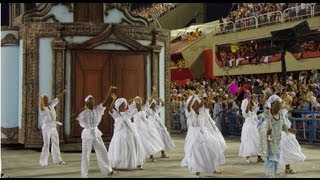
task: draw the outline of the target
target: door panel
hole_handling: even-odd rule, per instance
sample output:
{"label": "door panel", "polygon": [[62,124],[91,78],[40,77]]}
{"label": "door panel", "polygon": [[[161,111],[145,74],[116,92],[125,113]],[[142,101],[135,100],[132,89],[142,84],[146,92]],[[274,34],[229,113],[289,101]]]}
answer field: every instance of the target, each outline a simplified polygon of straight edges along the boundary
{"label": "door panel", "polygon": [[[72,55],[73,66],[72,83],[72,112],[79,112],[84,105],[84,98],[89,94],[95,97],[96,104],[101,103],[104,99],[110,86],[115,85],[118,89],[116,93],[118,97],[123,97],[130,99],[138,95],[141,97],[145,98],[145,71],[146,53],[140,52],[109,51],[91,50],[73,50]],[[111,100],[109,98],[105,113],[99,125],[99,128],[102,132],[104,141],[108,141],[111,139],[113,132],[113,119],[108,113]],[[71,136],[69,137],[79,139],[81,136],[82,129],[77,121],[74,118],[71,122]]]}

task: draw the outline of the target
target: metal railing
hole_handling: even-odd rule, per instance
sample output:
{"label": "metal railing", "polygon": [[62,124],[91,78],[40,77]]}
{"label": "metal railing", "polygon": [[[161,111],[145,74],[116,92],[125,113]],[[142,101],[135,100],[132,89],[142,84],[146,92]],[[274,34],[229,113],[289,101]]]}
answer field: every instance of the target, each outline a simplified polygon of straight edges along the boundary
{"label": "metal railing", "polygon": [[264,25],[276,23],[280,23],[282,21],[283,13],[280,11],[273,11],[275,12],[271,12],[259,15],[257,19],[258,20],[257,24],[259,28],[260,27]]}
{"label": "metal railing", "polygon": [[320,16],[320,4],[316,3],[318,4],[314,4],[312,8],[313,12],[312,13],[313,17],[316,16]]}
{"label": "metal railing", "polygon": [[213,29],[212,29],[215,33],[216,34],[226,33],[230,32],[234,32],[235,30],[235,23],[231,21],[229,21],[227,22],[221,23],[213,27]]}
{"label": "metal railing", "polygon": [[305,4],[305,8],[301,10],[301,6],[297,6],[285,9],[282,13],[281,11],[276,11],[270,12],[256,16],[246,17],[248,18],[243,18],[238,20],[221,23],[212,27],[211,27],[214,34],[215,35],[225,33],[234,32],[240,30],[255,28],[276,23],[286,22],[292,20],[299,20],[311,17],[320,16],[320,5],[319,3],[315,3],[313,4]]}
{"label": "metal railing", "polygon": [[295,20],[304,19],[313,16],[312,14],[313,10],[311,5],[310,4],[306,4],[303,10],[301,7],[303,6],[298,6],[285,9],[283,12],[283,19],[284,21]]}
{"label": "metal railing", "polygon": [[318,111],[309,111],[295,110],[293,110],[289,113],[293,115],[293,114],[301,116],[302,117],[289,117],[289,119],[292,123],[292,128],[296,130],[296,136],[297,140],[306,141],[310,143],[316,142],[320,142],[320,120],[319,115],[320,117],[320,112]]}
{"label": "metal railing", "polygon": [[[313,111],[295,110],[291,110],[288,115],[293,115],[297,116],[298,115],[300,117],[293,117],[289,116],[289,119],[292,124],[292,128],[296,130],[296,137],[298,141],[302,141],[310,143],[319,142],[320,142],[320,111]],[[227,116],[226,122],[228,133],[227,131],[227,135],[236,136],[241,136],[241,127],[238,126],[242,124],[240,121],[241,121],[238,116],[234,113],[229,112]],[[259,111],[260,113],[264,111]],[[242,116],[241,117],[244,119]]]}
{"label": "metal railing", "polygon": [[257,18],[253,16],[251,17],[244,18],[242,19],[236,20],[234,24],[235,24],[235,28],[236,32],[238,30],[242,30],[252,28],[256,28],[257,26]]}

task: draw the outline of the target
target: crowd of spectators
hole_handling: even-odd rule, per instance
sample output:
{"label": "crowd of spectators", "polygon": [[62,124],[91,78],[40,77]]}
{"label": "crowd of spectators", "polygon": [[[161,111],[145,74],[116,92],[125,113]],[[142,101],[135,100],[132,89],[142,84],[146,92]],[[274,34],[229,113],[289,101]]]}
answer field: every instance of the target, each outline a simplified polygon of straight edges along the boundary
{"label": "crowd of spectators", "polygon": [[139,3],[138,5],[136,4],[132,6],[131,5],[131,10],[134,15],[138,15],[143,17],[149,21],[150,22],[154,21],[153,20],[153,18],[159,18],[176,7],[177,5],[177,3]]}
{"label": "crowd of spectators", "polygon": [[[236,67],[241,64],[240,61],[248,61],[244,64],[257,64],[261,62],[266,63],[270,63],[269,58],[274,55],[271,50],[269,54],[263,56],[259,56],[259,51],[272,48],[272,43],[270,39],[262,39],[256,42],[250,41],[241,42],[236,44],[238,49],[233,50],[232,44],[221,45],[217,46],[217,55],[218,61],[222,61],[221,62],[222,67]],[[299,45],[304,51],[298,52],[300,59],[304,52],[313,52],[317,51],[320,52],[320,35],[315,35],[313,40],[299,41]]]}
{"label": "crowd of spectators", "polygon": [[218,46],[217,51],[217,57],[219,61],[221,61],[222,68],[223,67],[236,67],[241,64],[239,63],[242,61],[248,61],[248,63],[253,64],[257,64],[259,63],[261,58],[263,58],[263,63],[268,63],[269,61],[269,57],[270,57],[274,54],[267,55],[260,57],[257,52],[262,49],[272,48],[271,47],[271,43],[270,39],[269,41],[265,41],[255,42],[251,41],[243,42],[236,44],[237,45],[237,49],[233,49],[232,45]]}
{"label": "crowd of spectators", "polygon": [[221,17],[220,23],[225,23],[225,25],[221,25],[220,27],[223,32],[232,30],[233,28],[232,24],[226,23],[232,21],[237,29],[240,29],[254,27],[256,26],[256,19],[248,17],[256,17],[259,25],[281,22],[281,16],[283,13],[283,18],[287,21],[305,18],[310,17],[311,13],[311,7],[316,3],[238,3],[236,9],[231,11],[224,21]]}
{"label": "crowd of spectators", "polygon": [[[293,97],[292,108],[295,110],[305,110],[307,111],[320,110],[320,70],[312,70],[312,71],[290,72],[287,77],[286,86],[281,85],[280,73],[270,74],[250,75],[228,76],[224,76],[217,80],[206,80],[204,79],[192,80],[183,87],[179,87],[173,81],[171,85],[171,102],[173,129],[176,130],[180,130],[185,133],[186,129],[181,129],[180,119],[185,115],[183,113],[186,106],[186,101],[191,94],[195,93],[207,97],[210,92],[209,89],[213,90],[213,105],[211,111],[211,115],[213,119],[218,117],[222,118],[222,134],[227,135],[229,126],[233,125],[241,131],[241,127],[244,119],[241,115],[241,111],[240,109],[242,100],[243,100],[245,91],[248,90],[256,97],[256,101],[259,105],[260,110],[262,110],[264,106],[264,100],[268,98],[271,94],[278,93],[281,95],[285,92],[290,93]],[[223,105],[220,115],[214,114],[215,106],[219,106]],[[230,85],[236,85],[238,91],[231,90]]]}

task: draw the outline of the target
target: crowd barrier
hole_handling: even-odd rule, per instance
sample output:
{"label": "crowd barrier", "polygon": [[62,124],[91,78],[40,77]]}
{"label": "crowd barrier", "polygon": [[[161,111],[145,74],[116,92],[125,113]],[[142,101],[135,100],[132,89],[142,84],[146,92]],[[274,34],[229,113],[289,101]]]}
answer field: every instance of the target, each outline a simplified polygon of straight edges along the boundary
{"label": "crowd barrier", "polygon": [[[288,116],[291,123],[291,128],[296,130],[296,137],[298,141],[302,141],[310,143],[320,142],[320,111],[310,111],[294,110],[289,112]],[[231,111],[227,111],[223,116],[222,128],[222,134],[225,136],[241,136],[242,126],[244,122],[244,118],[242,116]],[[172,124],[174,130],[178,130],[181,128],[179,114],[174,114],[172,118],[173,118]],[[262,110],[259,110],[258,113],[259,114],[263,112]]]}

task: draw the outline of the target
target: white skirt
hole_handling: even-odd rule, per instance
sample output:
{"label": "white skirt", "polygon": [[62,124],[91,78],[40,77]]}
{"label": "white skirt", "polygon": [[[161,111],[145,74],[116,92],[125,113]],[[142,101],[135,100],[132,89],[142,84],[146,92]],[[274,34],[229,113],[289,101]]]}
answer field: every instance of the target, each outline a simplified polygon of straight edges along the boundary
{"label": "white skirt", "polygon": [[208,173],[212,173],[217,170],[218,166],[225,163],[225,157],[218,141],[211,133],[204,128],[196,127],[189,126],[187,136],[185,142],[185,155],[180,165],[181,167],[186,168],[193,173],[199,172]]}
{"label": "white skirt", "polygon": [[288,164],[291,164],[295,162],[304,161],[306,158],[306,156],[302,153],[301,148],[297,140],[295,135],[291,133],[286,133],[282,131],[282,134],[280,142],[280,152],[279,167],[283,167]]}
{"label": "white skirt", "polygon": [[218,128],[215,124],[214,120],[213,120],[210,118],[209,118],[205,120],[205,125],[207,129],[218,141],[219,142],[222,149],[224,152],[227,148],[227,145],[225,140],[222,134]]}
{"label": "white skirt", "polygon": [[145,151],[138,134],[127,127],[123,126],[121,129],[114,133],[110,143],[108,153],[108,157],[112,166],[112,168],[125,169],[133,169],[137,168],[138,165],[142,165],[144,163],[145,157]]}
{"label": "white skirt", "polygon": [[239,152],[239,156],[242,157],[254,156],[259,154],[260,141],[260,137],[257,126],[257,122],[252,118],[254,117],[248,117],[250,118],[246,118],[245,122],[243,125],[241,133],[241,142]]}
{"label": "white skirt", "polygon": [[138,121],[138,119],[134,121],[137,123],[137,129],[141,139],[142,144],[144,148],[146,156],[154,155],[164,149],[165,145],[163,143],[159,133],[153,123],[147,122],[145,122],[139,119]]}
{"label": "white skirt", "polygon": [[168,151],[174,148],[175,146],[175,144],[172,139],[168,131],[167,130],[167,129],[161,121],[160,123],[161,119],[149,119],[154,122],[154,124],[157,129],[159,133],[163,143],[165,146],[163,150]]}

